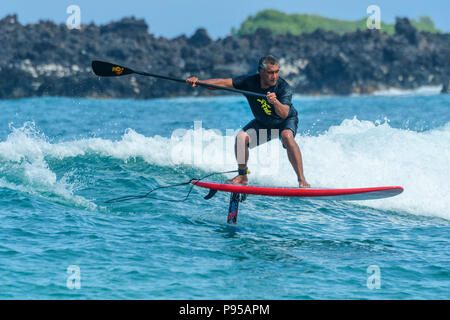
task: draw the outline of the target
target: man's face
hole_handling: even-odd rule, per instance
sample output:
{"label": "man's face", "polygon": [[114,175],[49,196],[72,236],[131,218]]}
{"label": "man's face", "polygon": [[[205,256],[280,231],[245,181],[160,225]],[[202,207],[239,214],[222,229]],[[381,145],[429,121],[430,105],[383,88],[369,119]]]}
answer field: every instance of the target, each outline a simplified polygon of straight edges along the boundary
{"label": "man's face", "polygon": [[275,64],[276,65],[267,64],[267,67],[265,71],[261,72],[259,72],[261,79],[263,88],[264,87],[269,87],[273,86],[277,83],[279,76],[279,66]]}

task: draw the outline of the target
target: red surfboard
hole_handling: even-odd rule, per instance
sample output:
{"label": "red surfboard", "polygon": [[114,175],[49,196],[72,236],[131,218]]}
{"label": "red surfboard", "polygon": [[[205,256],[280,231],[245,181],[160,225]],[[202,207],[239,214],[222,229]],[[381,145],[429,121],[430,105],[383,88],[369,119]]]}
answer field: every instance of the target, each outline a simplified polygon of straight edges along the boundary
{"label": "red surfboard", "polygon": [[327,200],[370,200],[386,198],[395,196],[403,192],[403,188],[399,186],[373,187],[336,189],[328,188],[297,188],[275,187],[240,185],[227,184],[201,181],[195,179],[190,182],[197,186],[213,190],[220,191],[243,194],[249,194],[269,196],[304,197]]}

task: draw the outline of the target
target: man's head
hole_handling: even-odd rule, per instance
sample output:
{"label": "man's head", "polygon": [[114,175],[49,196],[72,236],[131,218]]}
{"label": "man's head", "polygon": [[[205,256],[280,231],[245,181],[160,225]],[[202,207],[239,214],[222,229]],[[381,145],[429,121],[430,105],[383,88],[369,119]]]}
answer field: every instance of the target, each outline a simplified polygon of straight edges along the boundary
{"label": "man's head", "polygon": [[279,64],[277,59],[270,55],[269,56],[265,56],[260,59],[258,65],[258,70],[261,80],[262,88],[274,86],[277,82],[279,77]]}

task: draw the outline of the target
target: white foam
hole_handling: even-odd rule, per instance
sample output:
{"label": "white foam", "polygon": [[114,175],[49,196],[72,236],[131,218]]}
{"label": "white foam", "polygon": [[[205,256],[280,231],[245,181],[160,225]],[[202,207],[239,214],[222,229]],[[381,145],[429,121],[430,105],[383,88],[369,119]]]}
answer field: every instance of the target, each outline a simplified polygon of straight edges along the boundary
{"label": "white foam", "polygon": [[438,129],[420,133],[412,131],[391,128],[387,122],[377,125],[368,121],[360,121],[356,119],[346,120],[338,126],[332,127],[323,135],[316,137],[307,137],[303,139],[303,151],[305,155],[305,167],[312,184],[333,187],[347,187],[397,185],[404,187],[404,193],[394,198],[382,200],[364,202],[365,205],[383,209],[398,210],[421,215],[435,216],[450,219],[450,214],[447,209],[450,205],[450,186],[448,182],[450,169],[450,124]]}
{"label": "white foam", "polygon": [[54,150],[54,145],[47,142],[45,136],[36,129],[33,122],[26,122],[22,128],[12,128],[12,132],[4,142],[0,142],[0,159],[2,159],[0,171],[2,176],[0,178],[0,187],[4,187],[38,196],[50,197],[56,202],[73,204],[91,210],[95,210],[97,205],[86,199],[80,196],[74,195],[75,185],[67,181],[72,172],[67,172],[59,180],[54,172],[50,170],[44,157]]}
{"label": "white foam", "polygon": [[[360,203],[375,208],[450,219],[450,186],[448,182],[450,177],[450,122],[442,127],[425,132],[421,132],[392,128],[387,121],[362,121],[354,118],[345,120],[339,125],[330,127],[326,132],[318,136],[303,136],[297,135],[296,139],[302,151],[305,175],[311,186],[338,188],[345,187],[402,186],[406,190],[400,195],[389,199],[366,201]],[[236,168],[234,156],[234,139],[235,131],[229,133],[199,128],[179,131],[170,138],[158,136],[146,137],[129,128],[118,141],[99,138],[83,139],[52,144],[28,126],[12,130],[6,141],[0,143],[0,160],[20,164],[26,176],[25,183],[34,188],[39,185],[69,197],[73,196],[73,187],[62,179],[58,179],[45,162],[46,157],[61,159],[94,154],[126,161],[139,157],[151,164],[162,166],[189,166],[208,172],[232,170]],[[252,173],[249,177],[251,183],[264,185],[297,186],[297,178],[279,141],[275,140],[254,149],[250,151],[249,169]]]}
{"label": "white foam", "polygon": [[421,96],[436,95],[441,93],[442,89],[442,85],[438,85],[440,86],[422,86],[418,88],[414,89],[409,89],[391,88],[380,90],[374,92],[373,95],[378,96]]}

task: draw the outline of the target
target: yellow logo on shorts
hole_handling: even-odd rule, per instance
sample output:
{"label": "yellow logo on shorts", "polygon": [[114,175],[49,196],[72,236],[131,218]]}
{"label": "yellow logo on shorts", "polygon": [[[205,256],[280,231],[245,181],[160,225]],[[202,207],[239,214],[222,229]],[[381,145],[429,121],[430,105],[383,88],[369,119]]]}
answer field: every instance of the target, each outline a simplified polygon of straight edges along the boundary
{"label": "yellow logo on shorts", "polygon": [[272,113],[271,107],[267,102],[266,100],[262,99],[257,99],[258,103],[259,101],[261,105],[261,107],[267,115],[271,115]]}

